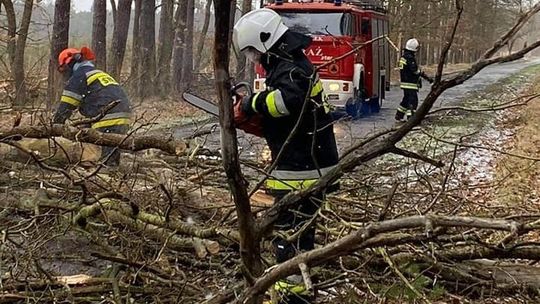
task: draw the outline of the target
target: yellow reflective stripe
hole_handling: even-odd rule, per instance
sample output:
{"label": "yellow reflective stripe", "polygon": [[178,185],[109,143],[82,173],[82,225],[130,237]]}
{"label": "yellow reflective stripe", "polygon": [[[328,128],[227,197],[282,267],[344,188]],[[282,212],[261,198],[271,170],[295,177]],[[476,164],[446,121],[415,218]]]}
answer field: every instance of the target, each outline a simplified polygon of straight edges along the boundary
{"label": "yellow reflective stripe", "polygon": [[95,81],[101,76],[106,75],[106,73],[102,72],[98,72],[96,73],[91,76],[87,78],[87,85],[90,85],[91,84]]}
{"label": "yellow reflective stripe", "polygon": [[323,91],[323,86],[322,81],[319,80],[312,88],[311,90],[310,97],[314,97],[318,95],[319,93]]}
{"label": "yellow reflective stripe", "polygon": [[78,107],[80,105],[80,101],[74,98],[64,95],[61,96],[61,101],[72,105]]}
{"label": "yellow reflective stripe", "polygon": [[259,96],[261,92],[257,92],[259,93],[256,93],[252,99],[251,104],[251,106],[255,113],[259,113],[258,112],[256,108],[256,103],[257,99]]}
{"label": "yellow reflective stripe", "polygon": [[399,69],[403,69],[404,67],[407,63],[406,59],[402,58],[401,58],[398,63],[399,67]]}
{"label": "yellow reflective stripe", "polygon": [[299,284],[292,284],[282,280],[280,280],[274,284],[274,290],[284,293],[289,293],[298,294],[296,295],[308,294],[308,292],[304,284],[303,283]]}
{"label": "yellow reflective stripe", "polygon": [[93,129],[106,127],[120,125],[126,125],[130,124],[130,119],[126,118],[119,118],[117,119],[104,120],[93,124],[92,127]]}
{"label": "yellow reflective stripe", "polygon": [[405,114],[408,112],[408,109],[404,107],[400,106],[398,106],[397,111]]}
{"label": "yellow reflective stripe", "polygon": [[400,87],[406,89],[418,89],[418,84],[412,83],[408,83],[404,82],[400,84]]}
{"label": "yellow reflective stripe", "polygon": [[87,78],[87,85],[90,85],[95,81],[99,79],[102,85],[105,86],[106,86],[110,84],[114,84],[118,85],[118,83],[108,74],[104,72],[100,72],[93,74]]}
{"label": "yellow reflective stripe", "polygon": [[268,179],[265,183],[267,188],[269,189],[278,190],[294,190],[307,188],[313,184],[318,180],[316,179],[294,180],[280,180]]}
{"label": "yellow reflective stripe", "polygon": [[273,117],[279,117],[283,116],[278,110],[276,104],[275,97],[276,91],[271,91],[266,97],[266,103],[269,114]]}

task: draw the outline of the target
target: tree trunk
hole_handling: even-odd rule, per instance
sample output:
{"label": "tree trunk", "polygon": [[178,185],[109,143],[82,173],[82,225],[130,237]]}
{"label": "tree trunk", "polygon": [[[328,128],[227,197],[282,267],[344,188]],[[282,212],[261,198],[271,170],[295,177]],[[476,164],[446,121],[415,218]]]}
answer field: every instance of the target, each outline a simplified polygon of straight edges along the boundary
{"label": "tree trunk", "polygon": [[7,33],[8,37],[7,46],[7,51],[11,67],[13,70],[13,64],[15,59],[16,43],[16,37],[17,29],[16,20],[16,16],[12,1],[10,0],[1,0],[1,3],[3,3],[6,11],[7,26]]}
{"label": "tree trunk", "polygon": [[[114,27],[116,26],[117,18],[117,8],[116,1],[114,0],[110,0],[111,8],[112,12],[113,24]],[[114,31],[114,29],[113,28],[113,33]]]}
{"label": "tree trunk", "polygon": [[[227,176],[228,183],[234,198],[238,220],[240,239],[240,250],[242,262],[246,272],[246,278],[255,278],[261,275],[263,270],[260,255],[260,237],[251,208],[247,191],[239,163],[236,131],[233,121],[233,110],[232,99],[230,91],[229,74],[230,38],[229,32],[219,29],[228,28],[231,21],[230,4],[229,0],[214,0],[216,14],[214,48],[214,67],[216,83],[219,99],[221,134],[222,162]],[[251,301],[247,303],[260,303]]]}
{"label": "tree trunk", "polygon": [[96,67],[105,70],[106,68],[106,27],[106,19],[107,15],[106,4],[106,0],[94,0],[93,5],[93,15],[92,38],[92,48],[96,56],[96,60],[95,61]]}
{"label": "tree trunk", "polygon": [[212,2],[214,1],[207,0],[205,8],[205,17],[203,26],[201,32],[200,38],[198,42],[197,51],[196,50],[197,57],[194,69],[197,73],[198,72],[202,61],[203,55],[203,50],[205,41],[209,26],[211,14]]}
{"label": "tree trunk", "polygon": [[[118,5],[112,41],[110,68],[110,73],[115,77],[120,78],[125,53],[128,34],[130,21],[131,12],[132,0],[119,0]],[[134,40],[136,39],[134,36]]]}
{"label": "tree trunk", "polygon": [[142,4],[142,0],[134,0],[135,4],[135,9],[133,22],[134,22],[133,28],[132,53],[131,67],[130,78],[132,90],[134,92],[138,92],[137,88],[139,83],[139,69],[141,54],[141,42],[140,20]]}
{"label": "tree trunk", "polygon": [[139,96],[143,98],[151,96],[156,92],[155,87],[156,63],[155,54],[156,56],[155,47],[155,8],[156,0],[145,0],[142,2],[140,23],[141,35],[142,38],[141,43],[141,69],[139,72]]}
{"label": "tree trunk", "polygon": [[64,49],[68,47],[69,37],[69,25],[71,1],[69,0],[56,0],[55,7],[53,31],[51,42],[51,47],[48,71],[47,105],[47,109],[51,109],[53,103],[55,103],[59,98],[62,85],[62,76],[57,72],[58,62],[58,54]]}
{"label": "tree trunk", "polygon": [[[254,65],[250,61],[246,60],[246,58],[241,52],[238,57],[239,62],[237,72],[239,79],[244,79],[246,80],[250,83],[252,83],[254,79]],[[243,0],[242,5],[242,15],[246,14],[252,10],[252,1],[250,0]]]}
{"label": "tree trunk", "polygon": [[188,0],[180,0],[175,14],[175,34],[173,50],[173,80],[174,88],[176,92],[181,92],[183,87],[181,83],[183,63],[184,61],[183,56],[184,58],[185,42],[184,44],[185,36],[185,30],[187,22],[187,12]]}
{"label": "tree trunk", "polygon": [[182,68],[181,81],[182,86],[181,91],[183,91],[189,86],[192,81],[193,75],[193,43],[194,21],[194,0],[188,0],[187,3],[186,26],[184,32],[185,40],[183,44],[184,48]]}
{"label": "tree trunk", "polygon": [[27,38],[32,12],[33,4],[33,0],[26,0],[24,5],[24,9],[23,13],[20,27],[18,33],[15,55],[12,71],[15,84],[15,106],[19,107],[24,105],[26,98],[26,85],[24,63],[24,58]]}
{"label": "tree trunk", "polygon": [[174,4],[174,0],[162,0],[160,24],[159,37],[159,49],[158,69],[156,79],[157,82],[160,87],[162,95],[170,92],[171,76],[171,65],[173,45],[174,35],[173,26]]}

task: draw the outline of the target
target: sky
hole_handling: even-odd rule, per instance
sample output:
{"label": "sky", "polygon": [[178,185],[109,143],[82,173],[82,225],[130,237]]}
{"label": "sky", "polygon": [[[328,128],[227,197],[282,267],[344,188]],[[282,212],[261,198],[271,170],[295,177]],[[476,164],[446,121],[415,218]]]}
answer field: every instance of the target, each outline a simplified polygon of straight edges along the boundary
{"label": "sky", "polygon": [[73,4],[76,11],[90,11],[93,1],[91,0],[72,0]]}
{"label": "sky", "polygon": [[[76,11],[90,11],[92,6],[93,0],[72,0],[72,2]],[[108,8],[110,8],[110,3],[108,0],[107,3]]]}

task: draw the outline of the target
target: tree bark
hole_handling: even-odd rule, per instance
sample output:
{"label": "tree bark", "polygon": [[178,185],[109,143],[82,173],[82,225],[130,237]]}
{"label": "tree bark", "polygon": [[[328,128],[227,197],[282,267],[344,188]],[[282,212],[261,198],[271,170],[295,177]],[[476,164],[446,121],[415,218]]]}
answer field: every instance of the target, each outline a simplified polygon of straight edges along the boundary
{"label": "tree bark", "polygon": [[106,57],[107,53],[106,44],[106,21],[107,15],[106,4],[106,0],[94,0],[93,5],[93,15],[92,38],[92,48],[96,56],[95,63],[97,68],[105,70],[106,68]]}
{"label": "tree bark", "polygon": [[1,0],[1,3],[3,3],[6,12],[8,41],[7,42],[7,51],[11,67],[12,69],[15,60],[16,42],[17,25],[16,24],[16,16],[12,0]]}
{"label": "tree bark", "polygon": [[235,128],[233,121],[233,105],[230,91],[231,87],[229,80],[230,37],[229,32],[220,30],[229,27],[231,15],[231,6],[229,0],[215,0],[214,4],[216,14],[214,44],[214,66],[216,83],[219,99],[220,121],[221,129],[222,161],[227,177],[228,183],[234,199],[237,213],[240,237],[240,250],[242,262],[245,268],[245,277],[250,286],[254,278],[261,276],[263,269],[260,254],[260,235],[251,208],[247,191],[247,186],[241,172],[238,156],[238,148]]}
{"label": "tree bark", "polygon": [[[110,0],[111,8],[112,11],[113,25],[116,26],[117,18],[117,9],[116,0]],[[114,33],[114,28],[113,31]]]}
{"label": "tree bark", "polygon": [[55,102],[59,99],[62,83],[61,81],[62,77],[57,71],[58,63],[58,54],[64,49],[68,47],[69,37],[69,25],[71,1],[69,0],[57,0],[55,4],[54,22],[53,29],[53,33],[51,41],[51,56],[49,60],[48,75],[47,102],[47,109],[50,109]]}
{"label": "tree bark", "polygon": [[155,8],[156,0],[142,0],[140,23],[141,45],[141,69],[139,72],[139,95],[142,98],[152,96],[155,92],[156,59],[155,58],[156,53],[155,50]]}
{"label": "tree bark", "polygon": [[[110,73],[115,77],[120,78],[121,73],[125,54],[127,40],[129,28],[131,12],[132,0],[119,0],[118,5],[112,41],[110,68]],[[139,38],[134,38],[134,40]]]}
{"label": "tree bark", "polygon": [[174,4],[174,0],[162,0],[159,37],[159,49],[158,69],[156,79],[160,87],[161,94],[166,94],[170,91],[171,77],[171,64],[173,47],[174,35],[173,26]]}
{"label": "tree bark", "polygon": [[141,54],[141,42],[140,19],[142,7],[142,0],[134,0],[135,4],[134,19],[133,31],[132,52],[131,69],[130,76],[132,91],[134,92],[138,92],[137,88],[139,83],[139,69]]}
{"label": "tree bark", "polygon": [[15,99],[14,104],[18,107],[23,106],[26,101],[26,84],[24,64],[24,58],[28,32],[31,19],[33,4],[33,0],[26,0],[25,3],[20,27],[18,33],[15,55],[12,71],[15,84]]}
{"label": "tree bark", "polygon": [[208,0],[206,3],[205,10],[205,17],[203,26],[201,32],[200,38],[198,42],[196,54],[197,54],[197,56],[194,68],[195,71],[198,72],[202,61],[204,44],[205,44],[206,36],[208,31],[210,20],[211,15],[212,1]]}
{"label": "tree bark", "polygon": [[[237,57],[239,62],[237,72],[239,79],[244,79],[248,81],[251,84],[254,78],[254,66],[250,61],[246,60],[246,58],[241,52]],[[243,15],[247,13],[252,10],[252,1],[250,0],[243,0],[242,5],[242,13]]]}
{"label": "tree bark", "polygon": [[173,81],[174,88],[177,93],[181,92],[183,87],[181,83],[183,63],[184,62],[185,38],[185,30],[187,22],[187,12],[188,0],[180,0],[177,9],[175,13],[175,33],[173,49]]}
{"label": "tree bark", "polygon": [[185,40],[183,44],[184,48],[182,68],[181,84],[182,86],[181,91],[183,91],[188,87],[192,80],[193,76],[193,43],[194,21],[194,0],[187,0],[186,22],[186,26],[184,32]]}

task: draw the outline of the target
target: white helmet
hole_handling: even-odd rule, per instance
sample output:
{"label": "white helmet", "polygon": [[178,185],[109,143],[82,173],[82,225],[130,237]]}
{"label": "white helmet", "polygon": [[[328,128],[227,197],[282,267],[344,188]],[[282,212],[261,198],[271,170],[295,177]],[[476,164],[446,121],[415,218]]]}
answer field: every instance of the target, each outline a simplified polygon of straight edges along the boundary
{"label": "white helmet", "polygon": [[408,50],[415,52],[416,52],[419,46],[419,43],[417,39],[413,38],[411,39],[409,39],[406,43],[405,49]]}
{"label": "white helmet", "polygon": [[283,23],[280,15],[271,9],[261,8],[250,12],[241,17],[235,25],[233,32],[233,41],[234,45],[238,51],[243,51],[248,47],[252,47],[262,53],[266,53],[288,29]]}

